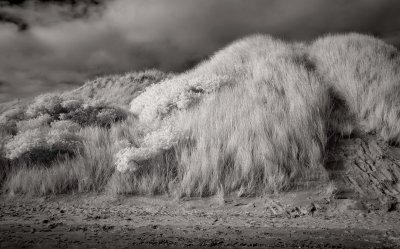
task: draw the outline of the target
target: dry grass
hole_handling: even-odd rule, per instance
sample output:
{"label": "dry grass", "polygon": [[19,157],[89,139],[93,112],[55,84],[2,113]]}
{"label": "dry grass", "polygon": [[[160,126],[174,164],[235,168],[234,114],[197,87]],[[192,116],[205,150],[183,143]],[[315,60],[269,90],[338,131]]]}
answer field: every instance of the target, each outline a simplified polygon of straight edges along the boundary
{"label": "dry grass", "polygon": [[37,165],[33,167],[23,167],[7,180],[5,185],[6,191],[15,194],[45,195],[50,194],[57,194],[75,192],[99,191],[103,190],[114,170],[113,163],[113,157],[115,150],[113,143],[108,130],[97,127],[89,127],[81,130],[80,135],[84,138],[83,151],[79,151],[73,158],[61,158],[49,166]]}
{"label": "dry grass", "polygon": [[87,100],[91,100],[100,101],[106,104],[109,104],[114,106],[127,107],[129,103],[147,87],[151,85],[172,77],[174,75],[155,70],[145,70],[147,71],[128,73],[121,75],[113,75],[99,78],[93,81],[88,82],[81,87],[69,92],[65,93],[65,96],[70,96],[72,97],[79,96]]}
{"label": "dry grass", "polygon": [[238,190],[241,195],[257,195],[289,189],[296,185],[298,181],[308,181],[316,177],[320,180],[324,179],[323,157],[327,137],[327,123],[329,119],[330,97],[326,88],[309,65],[310,63],[302,52],[287,45],[286,49],[252,63],[252,70],[242,82],[229,86],[210,96],[197,108],[192,109],[181,115],[179,122],[190,137],[178,147],[181,152],[180,165],[182,174],[181,191],[183,195],[205,195],[216,194],[219,190],[228,193]]}
{"label": "dry grass", "polygon": [[0,189],[7,178],[8,176],[11,172],[11,166],[9,162],[5,157],[5,150],[4,145],[5,147],[6,136],[8,133],[7,131],[3,131],[0,126]]}
{"label": "dry grass", "polygon": [[[62,158],[48,166],[19,166],[8,173],[3,189],[8,192],[39,195],[88,191],[105,192],[111,194],[155,194],[168,193],[180,196],[194,196],[223,195],[235,192],[240,195],[262,195],[266,193],[284,191],[311,183],[328,181],[324,166],[327,142],[333,136],[350,136],[356,129],[378,134],[392,144],[400,144],[400,99],[399,53],[395,48],[371,37],[354,34],[321,37],[310,45],[299,43],[291,44],[262,35],[245,38],[230,45],[193,69],[175,77],[157,72],[126,75],[120,79],[111,77],[97,80],[68,94],[81,94],[84,98],[117,104],[124,108],[133,99],[130,107],[138,117],[130,116],[125,120],[105,128],[97,126],[83,127],[77,134],[82,137],[83,149],[72,158]],[[123,173],[117,171],[114,163],[117,152],[127,148],[126,163],[135,166],[135,171]],[[6,165],[0,157],[0,166]]]}
{"label": "dry grass", "polygon": [[115,172],[114,160],[114,156],[118,149],[125,143],[133,144],[138,143],[138,139],[143,136],[142,126],[138,125],[134,117],[130,116],[128,119],[120,123],[116,124],[110,129],[99,127],[86,127],[81,129],[78,134],[83,140],[83,149],[75,153],[74,157],[61,157],[50,165],[32,165],[28,164],[20,165],[12,172],[5,182],[3,190],[11,194],[41,195],[71,193],[78,192],[100,192],[105,191],[109,194],[155,194],[166,193],[170,186],[176,176],[176,164],[172,162],[176,158],[172,152],[163,154],[147,163],[153,167],[147,167],[147,171],[143,171],[140,175],[132,175]]}
{"label": "dry grass", "polygon": [[153,195],[169,193],[174,193],[178,184],[179,184],[177,176],[177,164],[175,151],[171,150],[159,155],[146,162],[142,169],[139,173],[135,172],[131,172],[123,173],[115,171],[108,184],[106,189],[107,193],[113,195],[120,194],[129,195],[133,194],[142,195]]}
{"label": "dry grass", "polygon": [[348,108],[348,112],[357,118],[353,124],[356,128],[362,129],[367,132],[375,132],[391,144],[400,144],[400,73],[399,69],[400,65],[400,53],[396,48],[378,39],[373,38],[369,36],[357,34],[350,34],[346,35],[332,35],[321,38],[317,40],[310,46],[309,53],[311,57],[315,62],[318,72],[324,79],[345,102]]}

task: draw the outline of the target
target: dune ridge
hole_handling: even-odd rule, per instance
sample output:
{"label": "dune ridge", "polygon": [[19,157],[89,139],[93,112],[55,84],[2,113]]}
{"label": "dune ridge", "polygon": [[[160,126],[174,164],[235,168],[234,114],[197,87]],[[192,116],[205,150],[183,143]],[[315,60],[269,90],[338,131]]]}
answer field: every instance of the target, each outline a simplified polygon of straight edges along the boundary
{"label": "dune ridge", "polygon": [[[398,98],[400,91],[399,52],[396,48],[370,36],[352,33],[343,35],[328,35],[309,43],[296,42],[290,43],[264,35],[255,35],[241,39],[224,48],[192,69],[178,75],[174,75],[151,71],[101,78],[71,92],[62,93],[52,98],[52,106],[42,105],[39,97],[31,103],[35,108],[16,109],[2,114],[3,155],[0,161],[8,170],[3,175],[3,190],[7,192],[36,194],[63,193],[74,191],[103,191],[114,194],[153,194],[168,193],[180,196],[207,196],[217,194],[260,195],[288,190],[302,186],[327,183],[331,180],[326,168],[328,149],[338,139],[353,137],[359,134],[371,134],[393,146],[400,145],[400,104]],[[45,126],[57,133],[51,123],[66,119],[79,124],[80,129],[61,136],[69,150],[55,149],[55,160],[46,166],[34,164],[17,152],[15,158],[7,158],[12,145],[21,133],[21,123],[34,118],[41,120],[43,115],[51,118],[28,129],[42,132]],[[44,151],[54,151],[54,146],[43,138],[40,145],[45,147]],[[89,114],[90,122],[81,122]],[[80,144],[70,149],[68,144]]]}

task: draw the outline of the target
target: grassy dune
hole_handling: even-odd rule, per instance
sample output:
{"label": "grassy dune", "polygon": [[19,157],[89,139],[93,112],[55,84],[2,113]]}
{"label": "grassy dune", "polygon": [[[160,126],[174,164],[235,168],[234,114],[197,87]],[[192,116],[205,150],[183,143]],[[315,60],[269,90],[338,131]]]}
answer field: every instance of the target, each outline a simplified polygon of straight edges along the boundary
{"label": "grassy dune", "polygon": [[375,133],[389,143],[395,145],[400,143],[400,104],[398,98],[400,94],[400,57],[397,49],[372,37],[356,34],[323,36],[312,43],[289,43],[262,35],[244,38],[228,46],[194,68],[179,75],[164,74],[155,70],[97,79],[71,92],[36,97],[28,107],[15,107],[1,114],[0,121],[1,136],[0,159],[2,189],[5,193],[39,195],[93,191],[111,194],[171,194],[179,196],[207,196],[217,194],[260,195],[329,182],[325,166],[327,142],[337,137],[350,136],[355,132]]}
{"label": "grassy dune", "polygon": [[399,73],[400,59],[399,52],[396,48],[377,39],[363,35],[354,34],[343,36],[328,36],[317,40],[310,46],[309,53],[317,68],[318,73],[322,76],[327,83],[331,85],[336,94],[344,101],[347,107],[347,111],[350,115],[355,117],[354,126],[361,126],[360,128],[365,131],[378,133],[384,140],[394,145],[400,145],[400,94],[400,71]]}

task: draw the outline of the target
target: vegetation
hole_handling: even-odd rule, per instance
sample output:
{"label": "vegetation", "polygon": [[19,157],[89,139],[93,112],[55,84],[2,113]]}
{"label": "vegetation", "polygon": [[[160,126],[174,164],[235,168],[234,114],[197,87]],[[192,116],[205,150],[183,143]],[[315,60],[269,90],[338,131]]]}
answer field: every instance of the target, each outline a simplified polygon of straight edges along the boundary
{"label": "vegetation", "polygon": [[107,105],[123,107],[127,107],[133,98],[137,97],[144,89],[151,85],[172,77],[173,77],[173,74],[168,74],[155,70],[145,70],[147,71],[132,73],[128,73],[124,75],[115,75],[102,77],[87,83],[73,91],[63,94],[73,99],[73,96],[80,96],[84,99],[88,100],[99,101]]}
{"label": "vegetation", "polygon": [[398,69],[400,64],[400,53],[396,48],[377,39],[363,35],[355,34],[351,34],[344,36],[328,36],[317,40],[311,45],[309,54],[315,62],[317,70],[327,83],[330,84],[339,98],[343,99],[347,106],[347,111],[350,115],[356,117],[353,126],[358,127],[367,132],[372,132],[377,133],[386,141],[394,145],[400,145],[400,94],[400,73]]}
{"label": "vegetation", "polygon": [[[86,84],[80,94],[75,91],[59,94],[46,94],[39,96],[27,104],[21,105],[12,105],[0,114],[0,128],[1,148],[0,152],[1,174],[0,185],[6,181],[9,187],[3,186],[12,192],[44,194],[48,192],[42,181],[46,178],[45,174],[55,174],[58,165],[76,164],[81,160],[89,160],[91,149],[96,150],[101,147],[92,147],[89,142],[92,137],[86,137],[84,132],[87,127],[108,133],[112,125],[128,119],[130,115],[122,108],[108,103],[102,94],[108,90],[100,89],[91,92],[92,96],[88,97],[86,89],[93,89],[92,84],[98,87],[99,79]],[[125,86],[119,91],[129,96],[131,89],[141,89],[141,83],[146,84],[150,78],[156,80],[166,74],[150,71],[131,74],[126,74],[118,84]],[[22,176],[33,178],[23,180],[28,188],[33,180],[37,179],[38,188],[27,189],[16,187],[16,189],[9,186],[16,186]],[[122,98],[115,96],[113,101],[112,96],[108,96],[108,101],[118,103]],[[127,77],[136,80],[129,86],[126,82]],[[102,156],[109,155],[109,159],[112,165],[112,155],[106,154],[102,151]],[[58,173],[59,177],[63,177],[62,173]],[[49,179],[46,184],[54,181]],[[32,177],[36,174],[42,177]],[[66,168],[61,171],[67,173]],[[69,171],[69,176],[74,175]],[[51,189],[60,189],[51,187]]]}
{"label": "vegetation", "polygon": [[182,196],[206,196],[216,194],[261,195],[329,181],[325,167],[328,145],[338,137],[348,137],[359,132],[376,134],[392,145],[400,144],[400,103],[396,96],[400,96],[399,53],[395,48],[369,36],[354,34],[323,37],[310,44],[288,43],[262,35],[248,37],[231,44],[191,70],[176,76],[153,70],[97,79],[71,92],[40,96],[25,107],[11,109],[1,114],[0,162],[4,192],[38,195],[93,191],[115,194],[156,194],[167,193]]}

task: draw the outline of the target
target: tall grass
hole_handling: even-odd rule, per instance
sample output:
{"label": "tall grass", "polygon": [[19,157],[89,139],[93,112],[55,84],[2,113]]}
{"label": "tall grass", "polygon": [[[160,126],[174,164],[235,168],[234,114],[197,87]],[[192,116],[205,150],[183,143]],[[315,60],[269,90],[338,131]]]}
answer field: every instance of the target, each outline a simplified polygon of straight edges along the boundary
{"label": "tall grass", "polygon": [[106,188],[106,192],[113,195],[120,194],[126,194],[153,195],[169,193],[170,194],[175,193],[179,184],[178,179],[177,156],[175,150],[170,150],[156,156],[150,160],[143,162],[142,169],[138,172],[130,172],[122,173],[116,170],[111,178]]}
{"label": "tall grass", "polygon": [[6,191],[12,193],[17,194],[21,193],[26,194],[36,195],[57,194],[73,192],[78,192],[99,191],[103,190],[114,170],[113,163],[113,156],[115,149],[113,146],[113,142],[107,129],[99,127],[88,127],[83,129],[79,132],[81,137],[83,137],[83,150],[77,151],[74,157],[61,158],[57,161],[53,162],[51,166],[37,165],[33,167],[23,167],[6,182]]}
{"label": "tall grass", "polygon": [[10,173],[11,171],[11,166],[9,162],[5,157],[5,144],[7,139],[8,133],[8,131],[0,126],[0,188],[1,188],[4,182]]}
{"label": "tall grass", "polygon": [[291,51],[289,45],[287,50],[270,56],[254,64],[252,75],[242,82],[229,86],[210,96],[199,106],[181,115],[178,122],[189,135],[189,139],[178,147],[181,152],[180,164],[182,175],[180,190],[182,195],[199,195],[204,196],[220,192],[229,193],[237,190],[241,194],[250,195],[281,191],[295,186],[297,181],[308,181],[316,177],[321,181],[324,177],[323,159],[325,146],[327,139],[327,126],[330,104],[330,99],[326,87],[308,66],[307,58],[298,58],[304,55]]}
{"label": "tall grass", "polygon": [[318,39],[310,46],[309,51],[310,56],[315,62],[318,72],[324,79],[346,103],[348,107],[348,111],[357,118],[353,125],[367,132],[375,132],[390,143],[400,145],[400,69],[400,53],[396,48],[380,40],[366,35],[354,34],[346,35],[331,35]]}
{"label": "tall grass", "polygon": [[64,156],[51,163],[51,165],[29,164],[20,165],[15,171],[11,172],[4,185],[3,191],[13,194],[43,195],[79,192],[101,192],[105,191],[109,194],[155,194],[166,193],[168,189],[172,189],[173,179],[176,178],[176,170],[175,155],[172,151],[168,153],[164,153],[153,159],[148,161],[149,167],[142,171],[140,175],[130,174],[123,174],[116,172],[114,164],[114,154],[126,143],[132,145],[136,144],[140,138],[144,136],[143,129],[137,122],[134,117],[130,116],[127,120],[114,125],[111,129],[95,126],[82,128],[78,133],[83,142],[83,149],[76,152],[73,157]]}
{"label": "tall grass", "polygon": [[[323,159],[328,130],[331,100],[327,87],[316,74],[313,62],[309,60],[304,43],[292,45],[267,36],[257,35],[237,42],[217,53],[209,60],[180,76],[160,83],[148,89],[131,103],[131,111],[138,115],[140,121],[152,125],[160,120],[165,121],[160,125],[155,125],[138,148],[132,147],[128,153],[131,168],[140,173],[142,169],[147,169],[142,164],[164,150],[174,148],[178,153],[178,163],[177,167],[180,195],[199,195],[203,196],[222,192],[226,193],[238,191],[242,194],[259,194],[284,190],[297,185],[296,181],[309,181],[312,175],[320,179],[324,179]],[[201,94],[194,97],[201,104],[180,109],[179,104],[181,96],[190,96],[187,92],[192,84],[197,86]],[[219,80],[209,88],[210,79]],[[201,84],[191,82],[201,76]],[[164,127],[174,127],[169,130]],[[126,151],[122,157],[127,157]]]}
{"label": "tall grass", "polygon": [[[74,152],[74,157],[66,155],[47,165],[20,165],[4,174],[3,190],[12,193],[25,193],[37,195],[92,191],[113,194],[157,194],[168,193],[180,196],[206,196],[216,194],[262,195],[266,193],[284,191],[309,184],[327,182],[327,175],[324,164],[328,140],[332,137],[350,136],[358,130],[377,134],[392,144],[400,144],[400,77],[399,73],[400,59],[398,50],[376,39],[364,35],[350,34],[323,37],[308,45],[303,43],[287,43],[262,34],[242,39],[223,49],[191,70],[174,77],[155,71],[100,79],[62,96],[77,95],[95,102],[99,100],[126,108],[131,99],[130,108],[133,113],[116,123],[113,115],[105,114],[107,125],[91,122],[80,129],[76,134],[82,140],[82,148]],[[19,119],[7,127],[7,136],[19,137],[8,130],[29,129],[41,123],[24,122]],[[62,100],[60,105],[64,109],[80,108],[81,103]],[[43,109],[52,115],[46,102],[30,108],[35,111]],[[11,165],[0,156],[0,166],[5,168]],[[0,142],[0,152],[4,146]]]}

